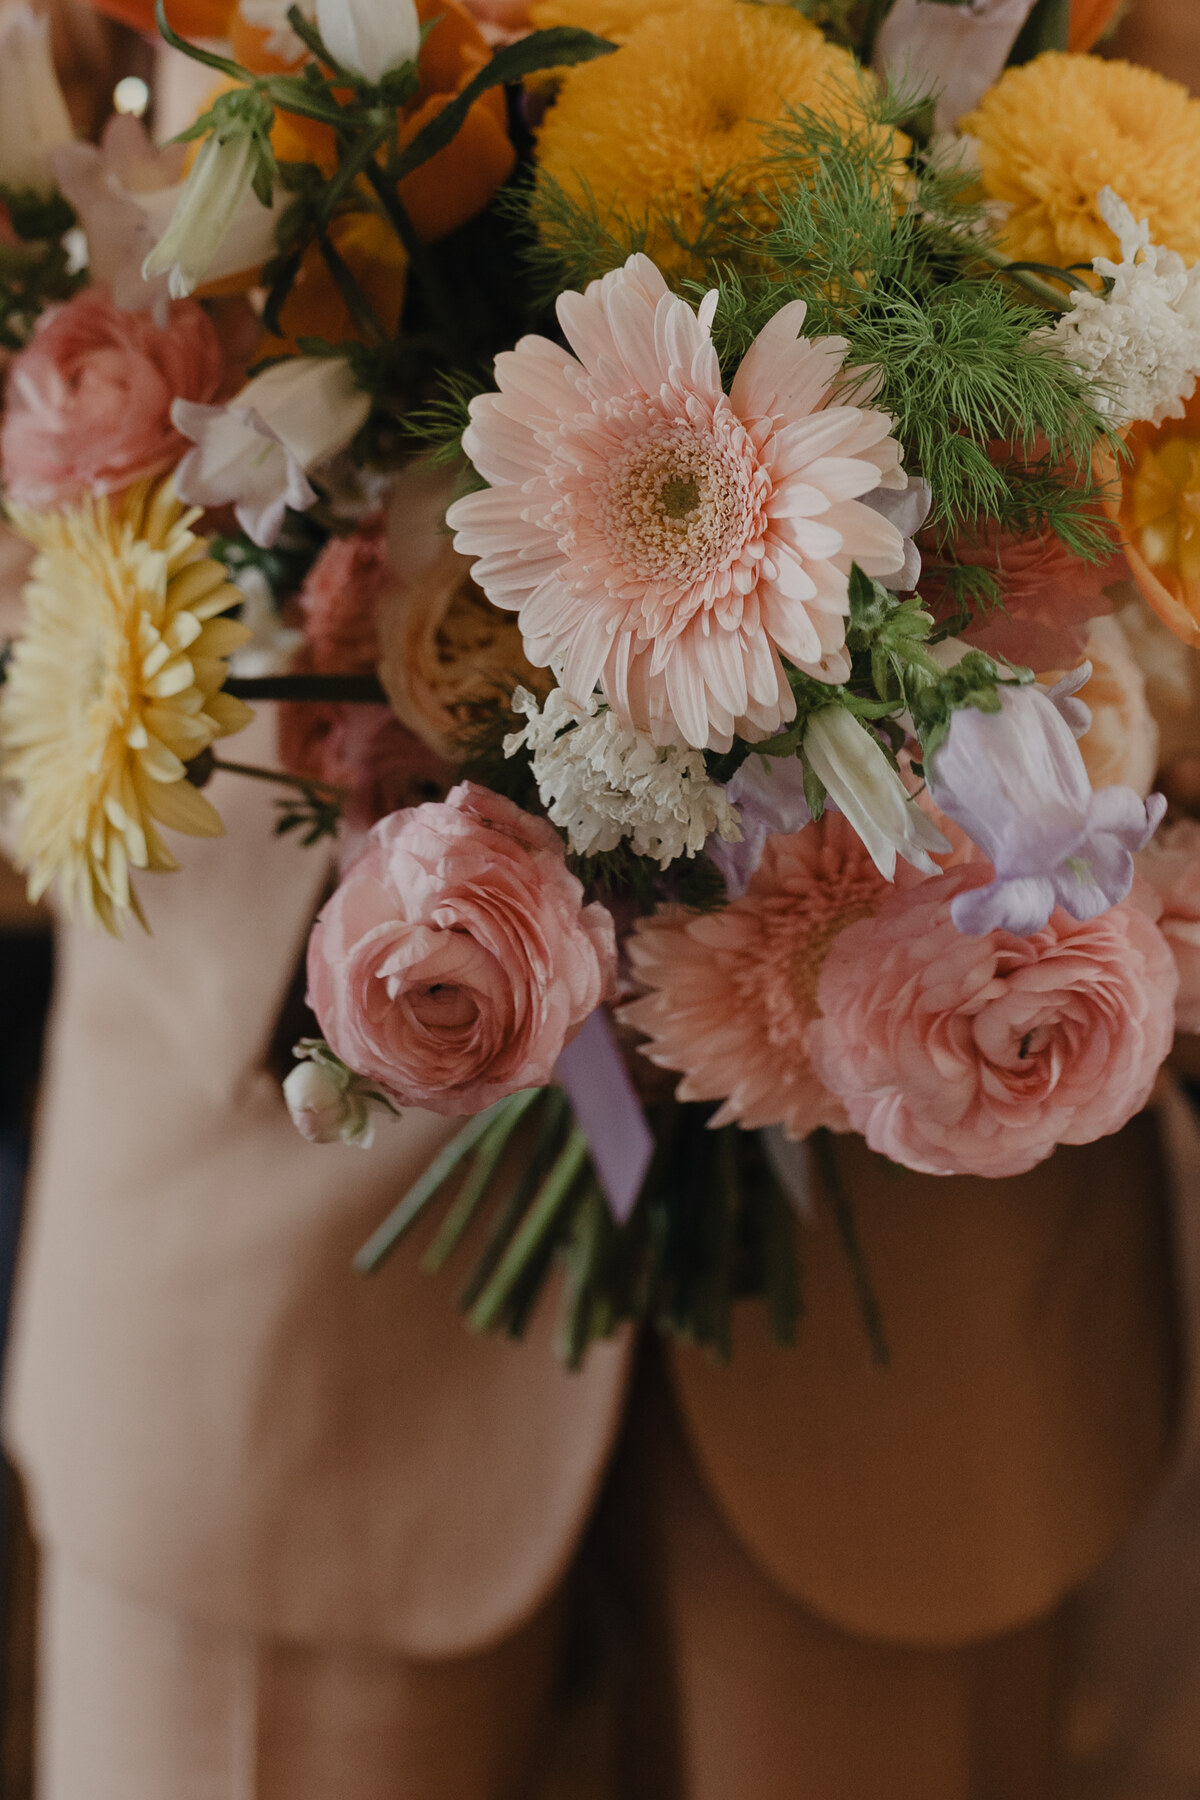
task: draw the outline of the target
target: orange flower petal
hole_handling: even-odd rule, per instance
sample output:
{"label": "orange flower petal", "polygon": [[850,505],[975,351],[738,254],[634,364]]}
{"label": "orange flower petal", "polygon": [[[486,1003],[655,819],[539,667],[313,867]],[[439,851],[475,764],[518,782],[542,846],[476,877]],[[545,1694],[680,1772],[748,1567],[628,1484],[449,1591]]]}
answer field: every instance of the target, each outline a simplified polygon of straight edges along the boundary
{"label": "orange flower petal", "polygon": [[[226,35],[236,0],[166,0],[167,20],[177,32],[189,38],[201,37],[218,38]],[[157,35],[154,0],[86,0],[92,9],[142,33]]]}
{"label": "orange flower petal", "polygon": [[1068,49],[1072,52],[1086,52],[1091,50],[1115,18],[1122,4],[1122,0],[1071,0],[1069,26]]}
{"label": "orange flower petal", "polygon": [[1194,444],[1200,442],[1200,388],[1187,404],[1183,420],[1170,420],[1157,427],[1142,422],[1131,426],[1126,439],[1133,458],[1122,466],[1120,499],[1106,501],[1106,509],[1120,526],[1128,563],[1142,597],[1168,628],[1187,643],[1200,647],[1200,579],[1187,579],[1180,571],[1161,566],[1153,569],[1138,546],[1139,531],[1135,513],[1135,491],[1138,473],[1149,453],[1157,453],[1174,438],[1185,436]]}
{"label": "orange flower petal", "polygon": [[[496,89],[477,100],[453,141],[400,183],[400,196],[422,241],[431,242],[446,235],[483,210],[515,165],[515,153],[505,130],[503,96]],[[452,99],[452,95],[433,95],[406,120],[400,142],[407,142]]]}

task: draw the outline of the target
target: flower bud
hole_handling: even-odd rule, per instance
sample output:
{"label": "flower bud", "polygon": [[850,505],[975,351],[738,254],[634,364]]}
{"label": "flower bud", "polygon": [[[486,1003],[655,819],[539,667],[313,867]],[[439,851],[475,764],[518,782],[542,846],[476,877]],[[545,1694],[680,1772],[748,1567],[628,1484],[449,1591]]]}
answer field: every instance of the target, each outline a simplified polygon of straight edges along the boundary
{"label": "flower bud", "polygon": [[49,153],[75,139],[70,117],[55,74],[51,53],[48,17],[34,15],[28,7],[19,8],[0,42],[0,185],[16,192],[32,192],[48,197],[57,187]]}
{"label": "flower bud", "polygon": [[305,1061],[294,1066],[283,1082],[283,1092],[293,1124],[308,1141],[318,1143],[341,1142],[344,1130],[355,1108],[346,1080],[336,1071],[319,1062]]}
{"label": "flower bud", "polygon": [[317,0],[317,16],[319,31],[330,53],[342,67],[372,85],[378,85],[385,75],[407,63],[416,63],[420,49],[420,24],[413,0]]}
{"label": "flower bud", "polygon": [[[261,145],[254,129],[232,128],[214,131],[204,142],[187,177],[165,229],[141,267],[146,281],[167,273],[171,298],[186,297],[205,279],[256,267],[273,255],[278,209],[260,199],[262,159]],[[229,243],[236,243],[235,259],[231,268],[228,250]]]}
{"label": "flower bud", "polygon": [[171,417],[178,431],[195,442],[176,470],[176,491],[190,504],[211,507],[232,503],[240,525],[260,548],[275,542],[287,507],[299,511],[311,506],[317,497],[306,473],[346,447],[365,422],[370,410],[370,396],[358,386],[347,360],[337,357],[297,357],[275,365],[251,381],[226,406],[210,406],[184,401],[175,402]]}
{"label": "flower bud", "polygon": [[894,880],[897,854],[926,875],[939,874],[929,852],[949,852],[951,845],[913,801],[875,736],[843,706],[833,704],[819,708],[807,722],[803,744],[804,755],[837,809],[846,816],[886,881]]}

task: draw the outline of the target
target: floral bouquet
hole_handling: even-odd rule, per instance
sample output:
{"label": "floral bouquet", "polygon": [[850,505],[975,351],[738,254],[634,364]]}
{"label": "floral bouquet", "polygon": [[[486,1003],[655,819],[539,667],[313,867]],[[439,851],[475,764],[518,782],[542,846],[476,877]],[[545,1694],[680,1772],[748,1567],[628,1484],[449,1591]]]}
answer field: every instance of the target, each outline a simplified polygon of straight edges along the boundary
{"label": "floral bouquet", "polygon": [[[0,51],[0,334],[9,360],[0,451],[9,523],[33,548],[24,628],[5,661],[0,747],[29,884],[113,931],[139,906],[131,875],[177,867],[164,834],[220,832],[204,787],[215,766],[282,783],[280,829],[339,839],[340,879],[308,943],[308,1002],[315,1019],[284,1092],[308,1138],[369,1146],[377,1117],[417,1106],[468,1120],[361,1253],[373,1268],[428,1206],[443,1207],[426,1263],[475,1247],[462,1302],[474,1327],[519,1332],[558,1263],[565,1356],[638,1317],[725,1350],[734,1299],[761,1294],[782,1342],[795,1335],[800,1288],[787,1141],[811,1141],[877,1345],[884,1346],[830,1134],[850,1131],[910,1170],[1004,1177],[1118,1129],[1146,1103],[1176,1031],[1200,1028],[1200,825],[1165,815],[1141,656],[1200,641],[1200,102],[1155,73],[1091,53],[1114,8],[1103,0],[793,0],[475,0],[171,0],[161,35],[214,75],[206,110],[165,149],[125,117],[95,146],[72,142],[40,24],[20,17]],[[276,770],[216,755],[258,699],[282,702]],[[105,0],[138,24],[143,0]]]}

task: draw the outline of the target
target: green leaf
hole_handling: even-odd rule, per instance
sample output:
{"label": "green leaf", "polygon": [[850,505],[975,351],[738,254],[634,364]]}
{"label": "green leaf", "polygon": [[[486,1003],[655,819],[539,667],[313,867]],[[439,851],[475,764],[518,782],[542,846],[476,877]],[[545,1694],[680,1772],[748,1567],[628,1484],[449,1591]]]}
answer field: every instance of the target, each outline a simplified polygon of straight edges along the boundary
{"label": "green leaf", "polygon": [[803,785],[805,800],[814,823],[819,822],[824,812],[827,795],[824,785],[806,758],[802,758]]}
{"label": "green leaf", "polygon": [[528,36],[497,51],[463,91],[421,130],[397,161],[392,172],[397,183],[453,140],[475,102],[489,89],[515,83],[534,73],[580,64],[614,52],[617,46],[587,31],[572,27],[554,27]]}
{"label": "green leaf", "polygon": [[1049,50],[1064,51],[1068,49],[1070,18],[1070,0],[1037,0],[1009,55],[1009,66],[1020,65]]}

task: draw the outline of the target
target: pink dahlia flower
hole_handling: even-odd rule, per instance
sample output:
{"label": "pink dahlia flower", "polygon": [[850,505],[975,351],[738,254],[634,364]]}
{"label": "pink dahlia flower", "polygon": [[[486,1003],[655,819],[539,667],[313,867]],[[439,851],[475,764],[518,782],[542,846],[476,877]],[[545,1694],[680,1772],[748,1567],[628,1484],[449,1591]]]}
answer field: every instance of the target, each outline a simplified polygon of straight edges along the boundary
{"label": "pink dahlia flower", "polygon": [[463,782],[443,801],[395,813],[379,822],[317,921],[308,945],[308,996],[329,1046],[347,1066],[385,1091],[397,1104],[421,1106],[443,1114],[473,1113],[520,1089],[549,1083],[556,1058],[614,986],[616,955],[612,917],[601,904],[584,905],[581,884],[566,868],[562,846],[552,827],[487,789]]}
{"label": "pink dahlia flower", "polygon": [[21,506],[40,509],[119,491],[173,466],[188,446],[171,421],[172,403],[179,398],[208,403],[220,392],[225,372],[220,340],[204,309],[193,300],[172,303],[164,329],[147,314],[119,310],[104,289],[96,286],[43,313],[27,346],[14,359],[8,372],[0,456],[8,497]]}
{"label": "pink dahlia flower", "polygon": [[[746,1128],[782,1124],[788,1136],[801,1138],[820,1125],[848,1129],[844,1107],[816,1076],[809,1054],[809,1034],[818,1015],[817,987],[822,961],[839,931],[874,911],[889,888],[857,835],[842,816],[829,812],[793,836],[771,836],[745,896],[720,911],[701,915],[672,910],[641,921],[626,947],[636,979],[650,991],[623,1007],[619,1018],[651,1039],[641,1050],[654,1064],[684,1073],[676,1093],[683,1100],[724,1102],[710,1123],[715,1127],[736,1121]],[[905,867],[897,880],[919,879]]]}
{"label": "pink dahlia flower", "polygon": [[637,255],[585,290],[560,295],[557,314],[574,354],[532,335],[496,359],[497,392],[475,398],[463,446],[490,488],[460,499],[447,513],[460,551],[478,559],[473,576],[495,606],[516,612],[530,662],[557,670],[569,696],[583,705],[599,683],[614,711],[659,741],[727,749],[735,732],[750,739],[772,735],[796,713],[781,656],[816,678],[834,682],[849,674],[844,642],[850,564],[882,577],[902,569],[905,543],[897,526],[861,501],[877,487],[906,488],[888,414],[838,397],[846,344],[842,338],[801,339],[804,303],[786,304],[760,332],[725,395],[710,330],[718,295],[708,294],[697,311],[671,294],[655,264]]}
{"label": "pink dahlia flower", "polygon": [[850,927],[833,944],[820,974],[818,996],[821,1013],[810,1038],[814,1067],[873,1149],[916,1171],[997,1177],[1021,1174],[1049,1156],[1059,1143],[1087,1143],[1116,1131],[1144,1105],[1172,1041],[1177,974],[1163,933],[1134,905],[1125,903],[1081,924],[1057,908],[1043,929],[1025,938],[998,929],[978,938],[961,935],[950,914],[953,898],[990,877],[987,865],[966,865],[911,890],[890,892],[873,917]]}

